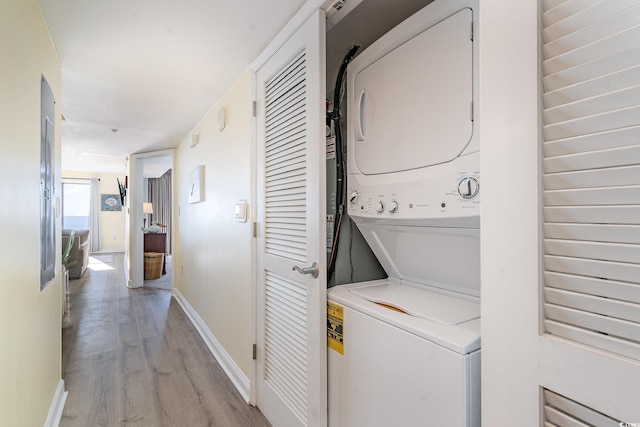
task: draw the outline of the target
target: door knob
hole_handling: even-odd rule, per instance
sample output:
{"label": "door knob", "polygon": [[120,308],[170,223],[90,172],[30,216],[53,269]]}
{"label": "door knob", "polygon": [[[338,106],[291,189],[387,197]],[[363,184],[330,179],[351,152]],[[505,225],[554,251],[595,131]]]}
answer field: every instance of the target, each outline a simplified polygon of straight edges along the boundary
{"label": "door knob", "polygon": [[310,267],[302,268],[295,266],[291,269],[301,274],[311,274],[313,278],[317,278],[319,274],[319,267],[317,263],[313,262]]}

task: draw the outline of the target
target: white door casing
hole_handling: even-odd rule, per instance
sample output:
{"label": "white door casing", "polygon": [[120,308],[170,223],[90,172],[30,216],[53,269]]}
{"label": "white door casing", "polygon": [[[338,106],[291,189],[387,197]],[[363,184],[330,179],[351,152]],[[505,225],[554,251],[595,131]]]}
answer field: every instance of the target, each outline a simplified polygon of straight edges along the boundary
{"label": "white door casing", "polygon": [[[326,189],[324,153],[325,45],[325,19],[323,10],[317,10],[299,28],[257,71],[257,163],[257,352],[256,369],[257,404],[273,426],[326,426],[326,299],[325,208]],[[307,268],[316,262],[318,277],[294,271],[294,267]]]}
{"label": "white door casing", "polygon": [[[143,235],[143,210],[142,206],[144,195],[144,187],[143,183],[144,177],[144,160],[149,158],[171,156],[172,169],[174,149],[166,149],[157,151],[133,154],[129,158],[129,186],[126,201],[125,211],[128,218],[125,230],[125,240],[126,244],[125,255],[125,276],[128,288],[138,288],[143,286],[144,278]],[[172,200],[176,200],[174,193],[175,186],[172,183]]]}

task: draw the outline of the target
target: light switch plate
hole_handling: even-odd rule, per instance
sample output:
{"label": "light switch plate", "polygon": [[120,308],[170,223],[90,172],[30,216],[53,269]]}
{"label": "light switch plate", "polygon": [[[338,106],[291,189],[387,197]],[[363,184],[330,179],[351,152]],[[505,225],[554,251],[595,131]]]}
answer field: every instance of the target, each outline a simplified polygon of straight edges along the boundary
{"label": "light switch plate", "polygon": [[235,204],[235,218],[240,222],[247,222],[247,210],[248,204],[246,200],[241,200]]}

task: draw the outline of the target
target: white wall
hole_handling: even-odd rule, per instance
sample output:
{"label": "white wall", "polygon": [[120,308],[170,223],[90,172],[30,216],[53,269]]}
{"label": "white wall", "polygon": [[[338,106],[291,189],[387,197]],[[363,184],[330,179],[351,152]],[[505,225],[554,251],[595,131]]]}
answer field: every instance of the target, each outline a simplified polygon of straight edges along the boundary
{"label": "white wall", "polygon": [[[40,84],[42,74],[48,80],[56,99],[56,122],[54,176],[55,180],[55,198],[60,198],[60,143],[61,67],[36,0],[2,0],[0,5],[0,143],[3,149],[0,158],[0,220],[3,242],[0,246],[0,295],[0,426],[43,426],[61,376],[61,270],[60,255],[56,257],[56,277],[41,293],[39,284],[40,258]],[[60,254],[61,219],[56,219],[56,251]]]}
{"label": "white wall", "polygon": [[[101,251],[124,251],[125,245],[125,207],[120,211],[100,211],[100,225]],[[62,176],[66,178],[84,178],[88,179],[95,178],[99,178],[99,194],[114,194],[119,195],[119,190],[117,180],[118,178],[123,185],[124,183],[125,174],[119,174],[88,172],[63,171]]]}
{"label": "white wall", "polygon": [[[247,69],[222,98],[181,143],[175,152],[175,198],[181,214],[175,216],[174,255],[175,287],[180,291],[244,374],[249,378],[252,366],[251,349],[253,339],[251,332],[252,312],[251,297],[253,256],[252,251],[251,222],[241,223],[234,218],[235,203],[242,199],[250,201],[253,175],[251,168],[251,120],[250,75]],[[189,172],[199,165],[204,165],[204,202],[188,204],[189,186]],[[226,106],[226,128],[221,133],[216,130],[216,115],[221,106]],[[190,149],[191,138],[193,134],[199,134],[199,145]]]}
{"label": "white wall", "polygon": [[484,426],[538,426],[538,286],[539,265],[538,230],[539,225],[538,166],[538,23],[537,0],[521,0],[514,2],[499,0],[482,0],[480,4],[479,33],[480,53],[480,95],[479,106],[481,150],[482,220],[481,228],[482,310],[482,414]]}

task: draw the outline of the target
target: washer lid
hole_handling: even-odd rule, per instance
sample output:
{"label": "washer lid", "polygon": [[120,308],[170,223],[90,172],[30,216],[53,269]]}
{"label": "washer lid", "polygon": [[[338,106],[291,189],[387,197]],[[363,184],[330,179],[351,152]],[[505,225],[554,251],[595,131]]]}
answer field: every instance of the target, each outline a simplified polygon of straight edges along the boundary
{"label": "washer lid", "polygon": [[393,225],[388,222],[372,220],[363,220],[353,217],[360,231],[389,277],[409,283],[435,287],[448,291],[480,298],[480,230],[471,228],[454,228]]}
{"label": "washer lid", "polygon": [[[466,355],[481,348],[480,327],[480,301],[467,296],[456,297],[452,294],[447,295],[435,288],[404,282],[390,278],[373,281],[335,286],[328,291],[329,300],[370,317],[381,322],[378,326],[388,325],[410,333],[462,355]],[[352,333],[376,333],[374,331],[355,328]],[[345,314],[345,329],[353,327]],[[399,312],[399,308],[404,308],[407,312]],[[376,302],[371,300],[381,300]]]}
{"label": "washer lid", "polygon": [[448,325],[456,325],[480,318],[480,304],[432,292],[427,292],[417,287],[392,283],[386,283],[350,289],[350,292],[367,300],[405,313],[420,318]]}

